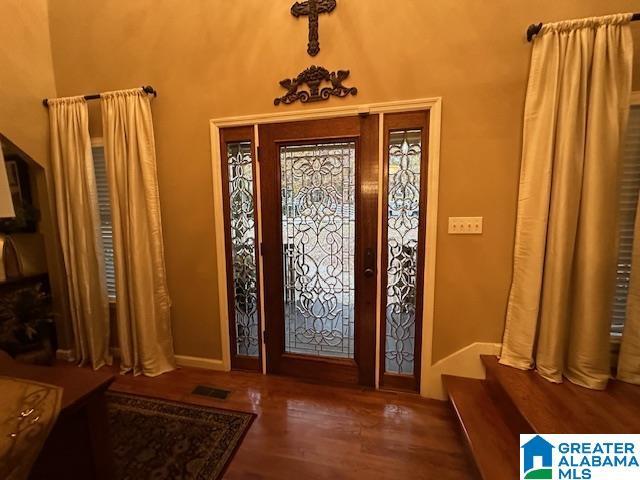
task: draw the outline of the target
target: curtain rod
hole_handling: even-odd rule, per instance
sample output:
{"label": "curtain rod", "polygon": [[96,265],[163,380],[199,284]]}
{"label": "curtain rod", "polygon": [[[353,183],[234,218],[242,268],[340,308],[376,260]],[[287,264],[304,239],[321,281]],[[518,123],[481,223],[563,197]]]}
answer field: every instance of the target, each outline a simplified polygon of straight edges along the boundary
{"label": "curtain rod", "polygon": [[[536,24],[531,24],[528,28],[526,34],[528,43],[532,41],[534,36],[538,34],[542,28],[543,24],[544,23],[540,23]],[[631,19],[631,21],[639,21],[640,19],[640,13],[634,13]]]}
{"label": "curtain rod", "polygon": [[[141,87],[144,92],[155,97],[157,97],[157,91],[151,86],[148,85],[146,86]],[[84,95],[84,99],[87,100],[91,100],[98,99],[100,98],[101,94],[92,94],[88,95]],[[48,99],[43,99],[42,103],[46,107],[48,107]]]}

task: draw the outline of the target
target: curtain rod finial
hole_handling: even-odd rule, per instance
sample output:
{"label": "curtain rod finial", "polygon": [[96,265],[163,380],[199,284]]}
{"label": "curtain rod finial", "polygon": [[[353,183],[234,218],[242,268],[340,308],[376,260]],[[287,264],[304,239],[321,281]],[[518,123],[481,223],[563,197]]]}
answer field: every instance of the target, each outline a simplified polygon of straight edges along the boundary
{"label": "curtain rod finial", "polygon": [[143,91],[148,94],[152,94],[155,97],[157,97],[157,92],[152,86],[148,85],[142,87]]}
{"label": "curtain rod finial", "polygon": [[542,28],[543,24],[541,23],[537,23],[539,24],[532,24],[528,27],[527,32],[527,42],[531,42],[534,36],[538,34]]}

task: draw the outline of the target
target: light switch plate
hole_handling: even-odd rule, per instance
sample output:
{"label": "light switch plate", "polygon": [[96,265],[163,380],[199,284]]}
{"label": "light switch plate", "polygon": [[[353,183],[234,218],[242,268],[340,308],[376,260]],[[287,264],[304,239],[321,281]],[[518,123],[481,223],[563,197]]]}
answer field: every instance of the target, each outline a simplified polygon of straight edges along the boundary
{"label": "light switch plate", "polygon": [[449,217],[448,232],[450,234],[482,234],[483,228],[483,217]]}

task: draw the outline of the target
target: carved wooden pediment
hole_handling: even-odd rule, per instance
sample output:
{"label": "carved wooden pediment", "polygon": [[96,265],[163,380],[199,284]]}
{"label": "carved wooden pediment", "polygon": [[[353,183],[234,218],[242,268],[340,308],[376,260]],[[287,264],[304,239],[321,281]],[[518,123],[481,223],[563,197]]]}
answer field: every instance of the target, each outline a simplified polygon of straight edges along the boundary
{"label": "carved wooden pediment", "polygon": [[[284,104],[289,104],[299,101],[302,103],[306,103],[327,100],[332,96],[343,98],[349,95],[357,95],[358,90],[354,87],[346,87],[341,83],[347,79],[350,73],[349,70],[339,70],[336,72],[329,72],[326,68],[314,65],[301,72],[298,76],[292,79],[281,80],[280,85],[287,90],[286,94],[273,100],[275,105]],[[309,90],[300,90],[305,84]],[[325,82],[327,85],[322,87]]]}

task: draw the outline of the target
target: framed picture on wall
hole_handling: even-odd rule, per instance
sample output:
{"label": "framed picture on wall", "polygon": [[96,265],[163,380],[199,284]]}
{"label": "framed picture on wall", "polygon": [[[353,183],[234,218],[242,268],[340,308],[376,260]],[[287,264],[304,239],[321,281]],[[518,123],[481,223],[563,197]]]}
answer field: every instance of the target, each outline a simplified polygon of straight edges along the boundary
{"label": "framed picture on wall", "polygon": [[23,204],[23,195],[21,186],[19,168],[17,162],[14,160],[8,160],[5,162],[6,166],[9,186],[14,206],[15,207],[19,206]]}
{"label": "framed picture on wall", "polygon": [[30,160],[26,155],[15,153],[18,149],[12,146],[9,152],[4,152],[4,163],[7,176],[8,189],[11,197],[15,213],[15,217],[0,219],[0,233],[10,234],[15,233],[37,233],[40,216],[38,208],[34,205],[32,195],[32,184]]}

